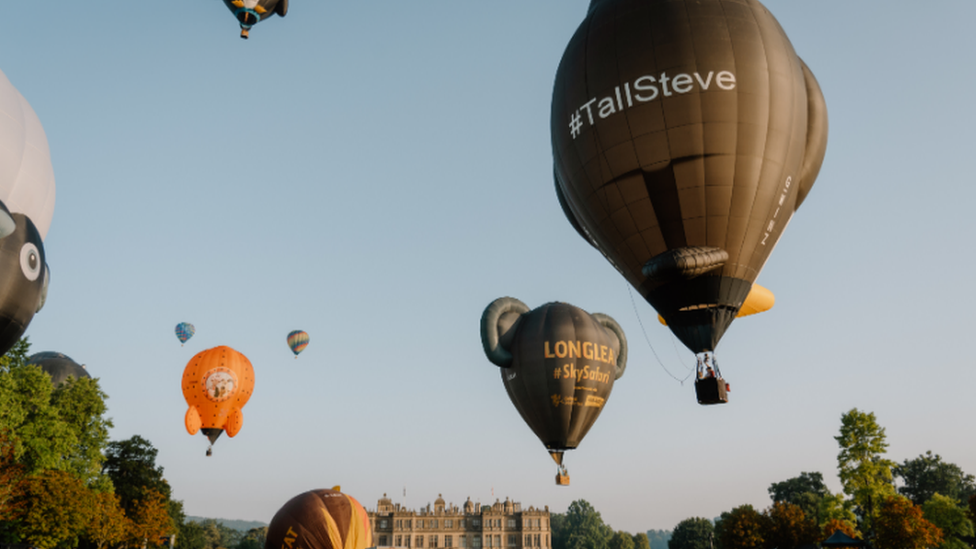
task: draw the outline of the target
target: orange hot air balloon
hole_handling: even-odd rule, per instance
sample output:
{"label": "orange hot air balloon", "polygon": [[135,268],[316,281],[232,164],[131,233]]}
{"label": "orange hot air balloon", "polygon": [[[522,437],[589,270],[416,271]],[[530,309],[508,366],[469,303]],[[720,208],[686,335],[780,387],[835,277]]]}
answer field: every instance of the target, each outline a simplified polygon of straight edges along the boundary
{"label": "orange hot air balloon", "polygon": [[200,431],[210,440],[211,446],[206,452],[209,457],[212,452],[212,445],[224,430],[232,438],[240,431],[243,421],[242,409],[249,399],[253,391],[254,381],[254,372],[250,361],[242,354],[227,346],[219,346],[199,353],[190,360],[183,373],[182,390],[189,407],[185,416],[185,425],[188,432],[192,435]]}

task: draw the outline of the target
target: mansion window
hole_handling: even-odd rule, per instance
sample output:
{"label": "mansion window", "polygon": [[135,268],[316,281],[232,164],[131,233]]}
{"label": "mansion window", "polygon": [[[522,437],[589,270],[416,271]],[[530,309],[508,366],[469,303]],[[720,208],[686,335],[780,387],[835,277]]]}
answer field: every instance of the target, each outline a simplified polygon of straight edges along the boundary
{"label": "mansion window", "polygon": [[451,548],[452,546],[452,540],[453,536],[451,535],[445,535],[444,538],[444,547],[447,548]]}
{"label": "mansion window", "polygon": [[423,536],[416,536],[416,543],[415,547],[419,549],[424,547],[423,543],[424,539]]}
{"label": "mansion window", "polygon": [[511,547],[515,547],[517,544],[517,536],[512,534],[508,535],[508,546]]}

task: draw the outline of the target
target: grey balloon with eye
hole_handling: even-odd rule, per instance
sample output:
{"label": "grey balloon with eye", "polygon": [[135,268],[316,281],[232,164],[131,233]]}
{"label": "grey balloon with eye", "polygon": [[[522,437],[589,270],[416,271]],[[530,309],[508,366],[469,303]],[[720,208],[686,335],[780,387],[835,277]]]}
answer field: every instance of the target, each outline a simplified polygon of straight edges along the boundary
{"label": "grey balloon with eye", "polygon": [[44,247],[39,232],[30,219],[22,214],[15,213],[11,215],[15,228],[14,232],[0,240],[0,352],[5,353],[12,347],[23,334],[34,316],[44,305],[49,278],[49,269],[45,261]]}
{"label": "grey balloon with eye", "polygon": [[567,303],[548,303],[532,310],[516,298],[504,297],[493,301],[484,311],[481,321],[481,334],[484,350],[489,360],[500,367],[502,381],[511,400],[524,420],[546,447],[560,468],[557,477],[557,484],[568,485],[569,479],[562,462],[564,450],[575,449],[600,415],[616,380],[622,376],[626,367],[627,343],[623,329],[610,317],[601,313],[592,314]]}

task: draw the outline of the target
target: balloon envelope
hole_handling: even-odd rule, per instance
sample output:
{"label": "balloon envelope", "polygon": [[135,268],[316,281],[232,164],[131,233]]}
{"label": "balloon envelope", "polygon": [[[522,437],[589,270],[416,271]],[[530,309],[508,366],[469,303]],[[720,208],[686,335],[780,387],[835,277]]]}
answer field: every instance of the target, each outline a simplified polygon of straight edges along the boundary
{"label": "balloon envelope", "polygon": [[289,333],[287,337],[287,343],[288,345],[296,356],[306,348],[309,342],[309,336],[305,331],[297,330]]}
{"label": "balloon envelope", "polygon": [[587,16],[566,48],[556,76],[552,101],[551,128],[557,196],[573,227],[611,262],[658,312],[688,349],[699,352],[713,350],[742,305],[767,258],[817,176],[826,150],[827,121],[825,103],[815,78],[798,56],[775,18],[757,0],[593,0]]}
{"label": "balloon envelope", "polygon": [[[510,298],[501,298],[487,308],[482,321],[482,336],[489,359],[500,366],[501,379],[512,402],[526,423],[549,450],[559,451],[576,448],[598,418],[612,390],[614,383],[625,367],[626,340],[616,323],[604,315],[592,315],[567,303],[548,303],[534,310],[522,313],[516,321],[504,316],[515,314],[511,310],[492,313],[496,304]],[[498,361],[491,353],[490,330],[496,330],[499,335],[498,343],[510,353],[510,360]],[[616,332],[607,327],[607,320],[616,327]]]}
{"label": "balloon envelope", "polygon": [[51,223],[55,202],[55,183],[49,148],[46,135],[36,114],[28,103],[2,72],[0,72],[0,144],[0,200],[10,212],[23,214],[32,220],[41,238],[45,238]]}
{"label": "balloon envelope", "polygon": [[266,549],[279,549],[283,547],[290,547],[306,549],[364,549],[372,546],[371,529],[368,516],[362,505],[352,497],[332,489],[321,489],[306,492],[291,499],[275,514],[268,527],[265,545]]}
{"label": "balloon envelope", "polygon": [[176,335],[181,343],[184,343],[192,337],[195,333],[195,327],[191,324],[186,322],[182,322],[176,325],[175,330]]}
{"label": "balloon envelope", "polygon": [[41,236],[30,219],[22,214],[15,213],[11,216],[15,223],[15,231],[0,240],[0,354],[6,353],[23,335],[36,312],[42,307],[49,278],[49,272]]}
{"label": "balloon envelope", "polygon": [[227,346],[219,346],[199,353],[190,360],[184,371],[182,381],[182,392],[189,407],[185,419],[185,425],[190,435],[195,434],[202,429],[212,443],[225,430],[230,437],[235,436],[241,428],[243,419],[242,409],[252,395],[254,384],[254,372],[250,361],[242,354]]}
{"label": "balloon envelope", "polygon": [[38,366],[44,371],[52,377],[52,384],[56,387],[66,381],[69,376],[79,379],[83,377],[88,378],[92,378],[84,366],[79,364],[63,353],[46,351],[32,354],[28,360],[28,364],[33,364]]}

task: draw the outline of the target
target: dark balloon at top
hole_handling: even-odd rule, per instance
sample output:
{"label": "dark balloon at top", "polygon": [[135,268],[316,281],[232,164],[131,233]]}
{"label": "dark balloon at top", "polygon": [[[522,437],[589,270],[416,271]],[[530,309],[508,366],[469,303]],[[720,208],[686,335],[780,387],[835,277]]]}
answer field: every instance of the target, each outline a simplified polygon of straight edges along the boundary
{"label": "dark balloon at top", "polygon": [[225,5],[228,7],[240,23],[241,31],[241,38],[248,39],[250,29],[256,24],[274,14],[284,17],[288,11],[288,0],[224,0]]}
{"label": "dark balloon at top", "polygon": [[29,357],[28,364],[33,364],[38,366],[44,371],[52,377],[52,384],[56,387],[65,382],[69,376],[79,379],[83,377],[89,378],[91,377],[83,365],[80,365],[68,356],[58,352],[39,352]]}
{"label": "dark balloon at top", "polygon": [[777,20],[757,0],[593,0],[587,15],[567,47],[557,72],[552,101],[551,126],[556,189],[560,204],[573,227],[620,271],[657,311],[680,340],[694,352],[713,351],[743,303],[782,232],[811,189],[826,153],[827,117],[823,96],[812,73],[798,56]]}
{"label": "dark balloon at top", "polygon": [[[592,315],[567,303],[548,303],[533,310],[517,299],[505,297],[494,301],[484,311],[481,322],[481,334],[484,350],[490,361],[500,367],[501,379],[512,402],[524,420],[561,467],[563,451],[576,448],[596,421],[610,395],[615,380],[621,377],[626,366],[627,344],[623,330],[611,317],[597,313]],[[562,484],[569,483],[563,467],[556,479]]]}
{"label": "dark balloon at top", "polygon": [[0,354],[6,353],[21,337],[37,311],[43,307],[49,278],[49,270],[46,264],[43,244],[40,234],[30,219],[22,214],[14,212],[11,216],[15,223],[15,231],[0,240]]}

